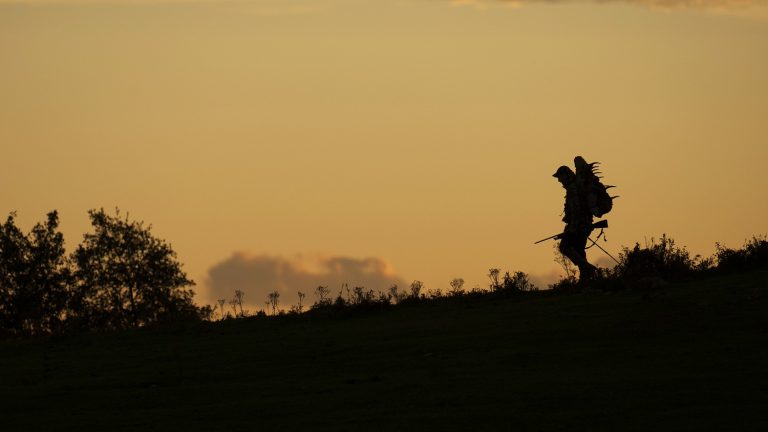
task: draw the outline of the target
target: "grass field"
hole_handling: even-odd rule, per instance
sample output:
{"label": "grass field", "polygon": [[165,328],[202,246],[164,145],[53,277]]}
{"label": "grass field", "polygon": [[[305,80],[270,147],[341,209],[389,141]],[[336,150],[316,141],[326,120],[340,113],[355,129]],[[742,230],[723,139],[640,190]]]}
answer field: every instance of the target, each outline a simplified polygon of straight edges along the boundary
{"label": "grass field", "polygon": [[230,321],[178,327],[0,342],[0,431],[58,430],[526,430],[768,430],[768,271],[759,271],[667,286],[651,292],[588,292],[573,294],[535,293],[511,299],[457,299],[343,317],[299,316]]}

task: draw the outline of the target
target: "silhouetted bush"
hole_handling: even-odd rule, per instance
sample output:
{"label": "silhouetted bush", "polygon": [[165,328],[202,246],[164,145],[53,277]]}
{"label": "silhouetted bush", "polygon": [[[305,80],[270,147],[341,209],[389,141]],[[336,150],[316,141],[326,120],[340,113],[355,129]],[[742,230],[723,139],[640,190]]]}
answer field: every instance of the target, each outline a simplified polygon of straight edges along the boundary
{"label": "silhouetted bush", "polygon": [[388,295],[392,301],[396,304],[400,303],[407,297],[407,293],[398,290],[398,286],[396,285],[392,285],[389,289]]}
{"label": "silhouetted bush", "polygon": [[303,300],[305,297],[305,293],[298,291],[298,302],[296,305],[292,305],[290,309],[290,313],[298,314],[302,313],[304,309]]}
{"label": "silhouetted bush", "polygon": [[315,294],[317,298],[316,302],[310,307],[313,309],[321,308],[330,306],[333,303],[329,296],[330,294],[330,289],[326,286],[318,286],[315,290]]}
{"label": "silhouetted bush", "polygon": [[422,281],[417,280],[415,280],[411,283],[410,288],[410,298],[416,299],[420,298],[421,293],[423,286],[424,286]]}
{"label": "silhouetted bush", "polygon": [[463,285],[464,287],[464,279],[462,278],[454,278],[450,283],[451,289],[448,293],[448,295],[455,296],[461,296],[464,292]]}
{"label": "silhouetted bush", "polygon": [[499,291],[502,287],[499,277],[500,275],[500,269],[496,268],[489,269],[488,277],[490,281],[489,286],[490,291]]}
{"label": "silhouetted bush", "polygon": [[626,281],[634,281],[646,278],[659,278],[669,281],[677,281],[685,279],[693,275],[697,271],[703,270],[710,266],[711,260],[703,259],[698,255],[692,258],[686,248],[676,246],[674,240],[663,235],[658,242],[653,238],[642,249],[638,243],[631,249],[625,247],[620,255],[619,264],[615,276]]}
{"label": "silhouetted bush", "polygon": [[517,271],[512,274],[508,272],[505,273],[502,283],[502,289],[508,291],[519,292],[536,291],[537,287],[531,283],[527,274],[521,271]]}
{"label": "silhouetted bush", "polygon": [[578,286],[578,279],[574,276],[567,276],[562,278],[553,284],[549,285],[549,287],[552,291],[559,292],[572,292],[577,290]]}
{"label": "silhouetted bush", "polygon": [[735,250],[727,248],[718,243],[716,245],[716,252],[715,256],[717,264],[717,269],[723,271],[737,271],[755,268],[763,268],[768,267],[768,239],[764,236],[753,236],[752,239],[745,241],[744,246],[740,249]]}
{"label": "silhouetted bush", "polygon": [[274,291],[268,294],[268,298],[267,305],[271,308],[272,312],[272,315],[276,315],[278,311],[279,300],[280,294],[278,291]]}
{"label": "silhouetted bush", "polygon": [[523,272],[518,271],[511,273],[507,271],[500,279],[501,270],[497,268],[490,268],[488,275],[490,281],[489,288],[491,292],[503,295],[511,295],[523,292],[538,290],[532,283],[531,283],[527,274]]}

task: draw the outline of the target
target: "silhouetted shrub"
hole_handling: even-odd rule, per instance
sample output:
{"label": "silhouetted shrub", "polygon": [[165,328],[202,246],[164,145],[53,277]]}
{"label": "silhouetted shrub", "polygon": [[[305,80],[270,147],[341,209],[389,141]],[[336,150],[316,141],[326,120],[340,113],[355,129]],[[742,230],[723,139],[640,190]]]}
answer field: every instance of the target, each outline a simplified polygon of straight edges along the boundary
{"label": "silhouetted shrub", "polygon": [[464,292],[463,285],[464,287],[464,279],[462,278],[453,278],[450,283],[451,289],[448,293],[448,295],[453,296],[459,296],[463,294]]}
{"label": "silhouetted shrub", "polygon": [[577,290],[578,286],[578,279],[574,276],[570,275],[562,278],[553,284],[549,285],[549,287],[552,291],[559,292],[572,292]]}
{"label": "silhouetted shrub", "polygon": [[392,301],[393,301],[397,304],[401,303],[407,296],[406,292],[399,291],[397,285],[393,285],[389,288],[389,292],[388,294],[391,300]]}
{"label": "silhouetted shrub", "polygon": [[439,288],[438,288],[434,290],[431,289],[427,290],[427,293],[425,297],[431,300],[436,300],[440,299],[444,297],[444,295],[441,289]]}
{"label": "silhouetted shrub", "polygon": [[268,294],[268,299],[267,303],[269,307],[270,307],[272,311],[272,315],[276,315],[278,313],[278,309],[280,293],[278,291],[274,291]]}
{"label": "silhouetted shrub", "polygon": [[496,268],[490,268],[488,275],[490,281],[489,286],[490,291],[496,291],[502,288],[501,283],[499,279],[500,273],[500,269]]}
{"label": "silhouetted shrub", "polygon": [[416,299],[420,298],[420,294],[423,287],[423,282],[422,282],[418,280],[415,280],[411,283],[410,288],[410,298]]}
{"label": "silhouetted shrub", "polygon": [[294,309],[296,313],[302,313],[304,308],[303,303],[304,297],[305,299],[306,294],[300,291],[298,291],[298,303],[292,308]]}
{"label": "silhouetted shrub", "polygon": [[330,306],[332,302],[330,298],[329,299],[330,289],[326,286],[318,286],[315,290],[315,294],[317,298],[316,302],[311,306],[314,308]]}
{"label": "silhouetted shrub", "polygon": [[768,267],[768,239],[764,236],[753,236],[752,239],[745,241],[744,246],[740,249],[735,250],[727,248],[718,243],[716,245],[716,252],[715,256],[717,263],[717,269],[723,271],[735,271],[756,268],[763,268]]}
{"label": "silhouetted shrub", "polygon": [[506,271],[502,281],[502,289],[507,291],[520,292],[534,291],[538,289],[531,283],[527,274],[521,271],[517,271],[512,274]]}
{"label": "silhouetted shrub", "polygon": [[220,318],[223,320],[225,317],[224,305],[226,302],[226,300],[224,299],[218,299],[217,302],[218,305],[220,310]]}
{"label": "silhouetted shrub", "polygon": [[697,255],[693,259],[684,247],[677,247],[673,239],[669,238],[664,234],[658,242],[654,238],[642,248],[637,242],[632,250],[625,247],[619,258],[620,263],[615,276],[630,281],[652,277],[672,281],[682,280],[691,276],[695,271],[700,270],[708,266],[709,261],[703,260]]}

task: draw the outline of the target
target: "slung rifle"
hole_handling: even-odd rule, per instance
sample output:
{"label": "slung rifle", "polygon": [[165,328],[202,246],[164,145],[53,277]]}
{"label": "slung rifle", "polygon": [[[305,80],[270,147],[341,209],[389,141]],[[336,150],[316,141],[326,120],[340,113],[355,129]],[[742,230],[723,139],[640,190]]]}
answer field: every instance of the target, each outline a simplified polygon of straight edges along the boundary
{"label": "slung rifle", "polygon": [[[608,227],[608,222],[606,218],[605,220],[601,220],[594,223],[591,226],[592,229],[596,229],[598,228],[603,229]],[[562,232],[535,242],[534,244],[536,244],[552,239],[561,239],[564,234],[565,236],[565,232]]]}

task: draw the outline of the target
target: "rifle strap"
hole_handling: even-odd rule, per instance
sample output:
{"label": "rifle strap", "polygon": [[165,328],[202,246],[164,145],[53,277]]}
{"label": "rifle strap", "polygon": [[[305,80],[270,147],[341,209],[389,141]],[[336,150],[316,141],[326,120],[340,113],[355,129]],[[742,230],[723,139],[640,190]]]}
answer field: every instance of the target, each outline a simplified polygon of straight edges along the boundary
{"label": "rifle strap", "polygon": [[602,236],[605,242],[606,241],[607,243],[607,238],[604,233],[604,228],[601,228],[599,233],[595,240],[592,240],[590,237],[589,240],[593,242],[592,243],[591,245],[585,248],[585,250],[592,248],[594,246],[596,246],[597,240],[599,240]]}

